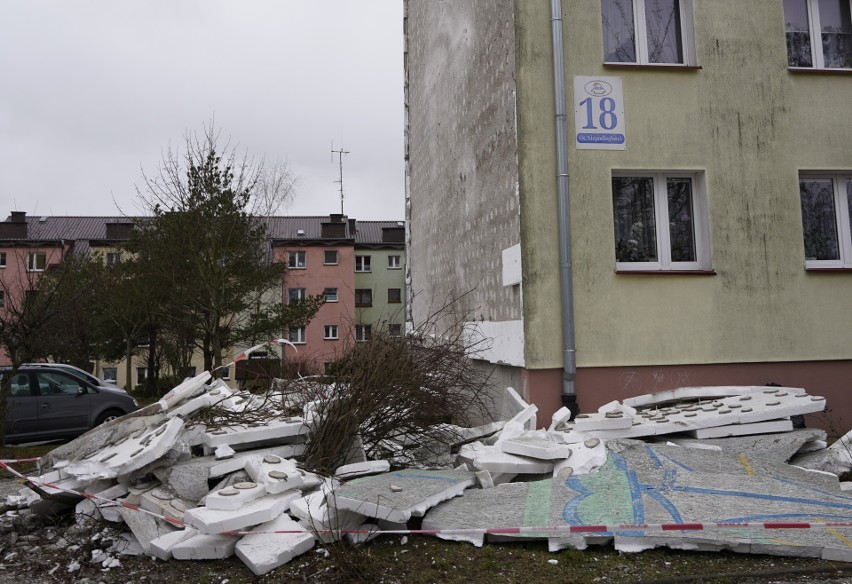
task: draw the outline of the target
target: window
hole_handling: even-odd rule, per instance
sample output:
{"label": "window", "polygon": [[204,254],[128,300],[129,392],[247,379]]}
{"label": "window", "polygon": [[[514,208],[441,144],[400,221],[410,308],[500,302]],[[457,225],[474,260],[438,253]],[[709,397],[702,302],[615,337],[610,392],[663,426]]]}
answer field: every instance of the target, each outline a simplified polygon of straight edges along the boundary
{"label": "window", "polygon": [[288,304],[296,302],[305,300],[306,296],[306,288],[288,288]]}
{"label": "window", "polygon": [[852,268],[852,175],[834,175],[827,174],[801,176],[799,181],[801,202],[806,267],[817,268]]}
{"label": "window", "polygon": [[5,305],[5,291],[1,290],[0,291],[0,307],[4,307]]}
{"label": "window", "polygon": [[338,339],[338,325],[324,325],[324,339],[329,340],[334,340]]}
{"label": "window", "polygon": [[355,256],[355,272],[371,272],[371,262],[370,260],[371,256]]}
{"label": "window", "polygon": [[303,325],[302,327],[290,327],[288,330],[288,339],[291,343],[298,344],[302,344],[306,343],[306,329]]}
{"label": "window", "polygon": [[324,265],[337,265],[339,261],[338,256],[338,250],[324,250]]}
{"label": "window", "polygon": [[136,385],[143,385],[147,377],[147,367],[136,367]]}
{"label": "window", "polygon": [[401,264],[400,262],[401,256],[397,255],[389,255],[388,258],[388,269],[401,269]]}
{"label": "window", "polygon": [[709,270],[709,236],[706,224],[706,201],[703,195],[703,175],[678,173],[631,173],[612,177],[616,265],[618,270],[633,271]]}
{"label": "window", "polygon": [[338,302],[338,288],[325,288],[323,293],[325,298],[325,302]]}
{"label": "window", "polygon": [[388,324],[388,332],[389,336],[394,337],[401,337],[401,330],[402,324]]}
{"label": "window", "polygon": [[397,288],[388,288],[388,303],[401,303],[401,289]]}
{"label": "window", "polygon": [[104,367],[102,371],[103,380],[113,383],[117,382],[117,367]]}
{"label": "window", "polygon": [[192,378],[196,377],[197,373],[197,370],[195,366],[191,366],[187,368],[186,368],[184,373],[184,377],[187,378]]}
{"label": "window", "polygon": [[602,21],[604,52],[604,61],[608,63],[666,64],[695,65],[694,48],[692,37],[692,0],[602,0]]}
{"label": "window", "polygon": [[28,254],[27,259],[27,271],[44,271],[46,264],[46,254],[43,252],[34,252]]}
{"label": "window", "polygon": [[355,289],[355,307],[368,307],[372,306],[372,289]]}
{"label": "window", "polygon": [[784,10],[788,59],[788,66],[819,69],[830,68],[852,69],[852,17],[850,17],[850,0],[784,0]]}
{"label": "window", "polygon": [[6,266],[6,252],[0,252],[0,268],[5,268]]}
{"label": "window", "polygon": [[306,268],[306,251],[288,251],[288,267],[291,269],[301,269]]}
{"label": "window", "polygon": [[108,266],[112,266],[117,265],[120,261],[120,253],[115,252],[111,252],[106,254],[106,261]]}
{"label": "window", "polygon": [[40,371],[35,373],[35,378],[39,388],[40,395],[45,396],[55,396],[59,395],[72,396],[76,396],[81,393],[85,393],[86,388],[80,380],[67,374],[51,371]]}
{"label": "window", "polygon": [[356,324],[355,329],[356,337],[356,341],[367,341],[371,339],[371,325]]}

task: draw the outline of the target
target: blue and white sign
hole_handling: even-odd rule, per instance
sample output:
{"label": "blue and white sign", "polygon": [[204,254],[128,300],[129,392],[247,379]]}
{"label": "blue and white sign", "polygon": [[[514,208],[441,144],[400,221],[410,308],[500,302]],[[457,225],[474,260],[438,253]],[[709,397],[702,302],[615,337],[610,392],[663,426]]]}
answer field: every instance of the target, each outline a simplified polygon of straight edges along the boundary
{"label": "blue and white sign", "polygon": [[575,145],[577,149],[626,150],[626,139],[622,82],[622,77],[604,77],[574,76]]}

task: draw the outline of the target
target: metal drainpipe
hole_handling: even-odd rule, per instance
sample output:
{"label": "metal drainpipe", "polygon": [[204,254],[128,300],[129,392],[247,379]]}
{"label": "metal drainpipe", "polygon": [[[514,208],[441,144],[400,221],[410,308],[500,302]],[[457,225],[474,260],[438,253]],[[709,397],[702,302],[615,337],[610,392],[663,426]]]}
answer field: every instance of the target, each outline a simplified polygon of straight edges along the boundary
{"label": "metal drainpipe", "polygon": [[565,73],[563,55],[562,6],[561,0],[551,0],[555,114],[558,212],[559,218],[559,243],[562,323],[563,351],[563,371],[562,404],[571,410],[573,418],[579,411],[575,388],[576,365],[575,350],[572,265],[570,216],[569,199],[569,182],[567,154],[567,131],[565,85]]}

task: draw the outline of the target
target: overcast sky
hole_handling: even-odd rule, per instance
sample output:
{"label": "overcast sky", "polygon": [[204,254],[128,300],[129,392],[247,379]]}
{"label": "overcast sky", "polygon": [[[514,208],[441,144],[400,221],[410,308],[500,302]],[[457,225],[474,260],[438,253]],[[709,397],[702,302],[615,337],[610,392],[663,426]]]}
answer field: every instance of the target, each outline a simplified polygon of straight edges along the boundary
{"label": "overcast sky", "polygon": [[16,209],[34,215],[112,215],[141,213],[134,187],[142,185],[142,170],[154,174],[168,145],[180,147],[186,132],[201,132],[211,119],[231,143],[256,158],[285,159],[298,179],[295,201],[287,214],[321,215],[340,211],[337,159],[331,156],[332,143],[351,152],[344,157],[345,213],[359,219],[404,219],[402,0],[0,0],[0,220]]}

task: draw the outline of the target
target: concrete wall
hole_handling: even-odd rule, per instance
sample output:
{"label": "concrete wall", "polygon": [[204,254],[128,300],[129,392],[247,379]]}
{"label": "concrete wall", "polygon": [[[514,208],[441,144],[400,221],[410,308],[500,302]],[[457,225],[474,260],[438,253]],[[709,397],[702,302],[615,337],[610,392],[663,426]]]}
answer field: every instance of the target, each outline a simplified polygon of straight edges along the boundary
{"label": "concrete wall", "polygon": [[[800,169],[852,169],[852,136],[846,123],[852,91],[848,75],[792,74],[787,67],[782,3],[771,0],[749,1],[747,9],[738,1],[693,2],[698,70],[604,67],[599,3],[566,2],[564,12],[569,112],[572,75],[617,75],[623,78],[628,148],[622,151],[569,150],[577,351],[579,367],[667,364],[842,360],[852,359],[852,309],[852,273],[805,272],[798,179]],[[520,165],[527,368],[561,367],[555,197],[551,195],[554,176],[550,55],[550,3],[545,0],[517,1],[518,57],[518,111],[521,151]],[[615,274],[611,175],[617,169],[693,170],[702,172],[706,181],[713,276]]]}
{"label": "concrete wall", "polygon": [[515,106],[513,7],[511,0],[476,0],[461,2],[436,2],[432,0],[407,0],[407,63],[409,144],[409,252],[413,324],[418,325],[450,298],[461,297],[453,306],[453,318],[461,320],[508,321],[521,318],[520,296],[516,287],[502,285],[502,250],[518,244],[520,231]]}

